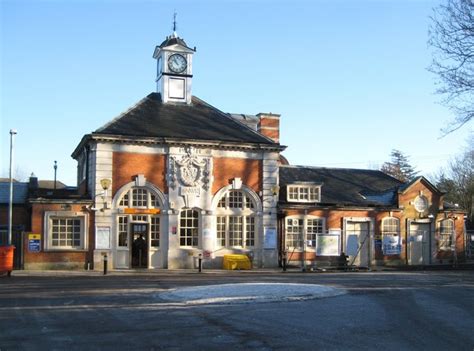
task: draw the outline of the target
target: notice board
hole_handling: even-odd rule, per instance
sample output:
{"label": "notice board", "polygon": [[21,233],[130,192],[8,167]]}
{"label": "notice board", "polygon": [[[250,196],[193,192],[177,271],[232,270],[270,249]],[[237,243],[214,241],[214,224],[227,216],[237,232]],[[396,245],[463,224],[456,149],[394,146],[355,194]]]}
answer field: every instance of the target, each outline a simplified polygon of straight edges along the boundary
{"label": "notice board", "polygon": [[110,249],[110,227],[101,227],[97,226],[96,229],[96,249]]}

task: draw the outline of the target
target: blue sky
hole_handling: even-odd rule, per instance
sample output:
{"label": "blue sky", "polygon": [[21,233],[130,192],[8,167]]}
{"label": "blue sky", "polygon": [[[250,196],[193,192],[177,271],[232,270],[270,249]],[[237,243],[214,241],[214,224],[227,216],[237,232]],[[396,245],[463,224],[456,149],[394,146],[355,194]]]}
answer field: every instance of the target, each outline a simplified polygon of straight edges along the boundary
{"label": "blue sky", "polygon": [[53,160],[59,161],[58,178],[69,185],[76,185],[76,163],[70,156],[84,134],[90,133],[134,104],[155,89],[155,62],[152,58],[153,48],[171,33],[173,11],[178,11],[178,34],[192,47],[198,47],[193,62],[193,94],[226,112],[254,114],[261,112],[281,113],[281,142],[289,148],[283,153],[292,164],[356,168],[377,168],[388,159],[391,150],[397,148],[410,156],[411,163],[422,173],[428,175],[445,166],[450,158],[463,150],[471,125],[440,139],[440,130],[452,117],[449,111],[438,103],[440,97],[434,94],[436,78],[426,70],[432,58],[427,44],[429,17],[439,1],[418,0],[254,1],[78,1],[4,0],[0,2],[1,19],[1,175],[8,175],[9,128],[17,129],[15,161],[19,179],[33,172],[41,179],[53,179]]}

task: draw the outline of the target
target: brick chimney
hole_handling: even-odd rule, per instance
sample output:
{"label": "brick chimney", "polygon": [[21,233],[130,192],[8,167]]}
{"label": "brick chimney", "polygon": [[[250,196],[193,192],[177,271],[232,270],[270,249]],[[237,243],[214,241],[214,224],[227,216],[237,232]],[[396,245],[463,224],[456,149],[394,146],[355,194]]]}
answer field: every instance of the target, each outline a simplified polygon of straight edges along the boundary
{"label": "brick chimney", "polygon": [[31,173],[28,184],[28,196],[31,197],[36,197],[39,186],[38,178],[33,174],[35,173]]}
{"label": "brick chimney", "polygon": [[257,127],[257,131],[261,134],[273,140],[274,142],[279,143],[279,122],[280,116],[279,114],[265,113],[260,113],[256,115],[259,119]]}

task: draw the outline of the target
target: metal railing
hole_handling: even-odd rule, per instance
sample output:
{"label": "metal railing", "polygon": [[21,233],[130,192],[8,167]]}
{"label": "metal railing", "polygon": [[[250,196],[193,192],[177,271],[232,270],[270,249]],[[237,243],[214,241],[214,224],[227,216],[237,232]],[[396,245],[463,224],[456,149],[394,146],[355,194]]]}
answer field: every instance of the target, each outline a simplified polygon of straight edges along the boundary
{"label": "metal railing", "polygon": [[474,230],[466,230],[466,255],[468,259],[474,259]]}

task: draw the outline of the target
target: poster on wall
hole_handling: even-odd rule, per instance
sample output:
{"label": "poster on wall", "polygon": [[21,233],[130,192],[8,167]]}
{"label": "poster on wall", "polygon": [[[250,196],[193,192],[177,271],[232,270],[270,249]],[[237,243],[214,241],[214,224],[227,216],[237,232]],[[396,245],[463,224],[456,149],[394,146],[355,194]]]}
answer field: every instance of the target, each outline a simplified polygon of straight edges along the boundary
{"label": "poster on wall", "polygon": [[31,252],[40,252],[41,250],[41,235],[39,234],[28,234],[28,251]]}
{"label": "poster on wall", "polygon": [[274,249],[276,248],[277,240],[277,232],[276,228],[269,227],[265,227],[264,230],[264,249]]}
{"label": "poster on wall", "polygon": [[382,251],[384,255],[399,255],[401,252],[400,236],[390,235],[384,235],[382,243]]}
{"label": "poster on wall", "polygon": [[96,227],[96,249],[110,249],[110,227]]}
{"label": "poster on wall", "polygon": [[340,232],[330,232],[327,234],[322,234],[318,235],[317,240],[317,247],[316,254],[319,256],[339,256],[340,238]]}

